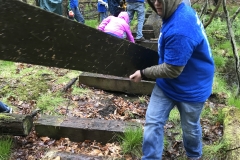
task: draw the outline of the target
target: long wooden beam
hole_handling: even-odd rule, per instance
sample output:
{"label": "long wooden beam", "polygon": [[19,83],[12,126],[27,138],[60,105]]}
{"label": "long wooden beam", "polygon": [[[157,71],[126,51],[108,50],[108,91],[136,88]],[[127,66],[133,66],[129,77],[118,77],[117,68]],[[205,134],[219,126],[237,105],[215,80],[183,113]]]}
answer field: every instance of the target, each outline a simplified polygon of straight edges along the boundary
{"label": "long wooden beam", "polygon": [[10,61],[27,63],[39,65],[56,67],[103,74],[127,77],[136,70],[145,68],[157,64],[158,60],[158,56],[157,52],[126,40],[117,38],[80,23],[68,19],[53,13],[51,13],[36,7],[17,0],[0,0],[0,59]]}

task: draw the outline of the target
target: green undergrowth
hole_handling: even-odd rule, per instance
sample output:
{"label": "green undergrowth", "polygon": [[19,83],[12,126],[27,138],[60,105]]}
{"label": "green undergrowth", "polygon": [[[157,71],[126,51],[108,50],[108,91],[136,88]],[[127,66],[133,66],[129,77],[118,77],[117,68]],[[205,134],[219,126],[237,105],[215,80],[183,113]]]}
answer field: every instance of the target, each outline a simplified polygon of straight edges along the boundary
{"label": "green undergrowth", "polygon": [[124,156],[126,154],[131,154],[133,156],[139,158],[137,159],[141,158],[142,154],[142,150],[141,152],[142,147],[143,131],[142,127],[140,125],[136,127],[126,127],[124,133],[124,135],[117,135],[119,141],[121,146],[121,150]]}
{"label": "green undergrowth", "polygon": [[11,152],[11,148],[13,144],[12,138],[8,136],[0,136],[0,160],[9,160]]}

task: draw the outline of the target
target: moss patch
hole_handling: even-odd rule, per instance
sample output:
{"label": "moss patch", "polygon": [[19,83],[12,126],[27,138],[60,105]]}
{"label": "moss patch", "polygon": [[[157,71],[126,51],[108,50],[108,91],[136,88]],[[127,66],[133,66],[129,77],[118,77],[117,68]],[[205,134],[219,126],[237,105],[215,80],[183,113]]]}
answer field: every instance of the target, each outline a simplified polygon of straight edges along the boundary
{"label": "moss patch", "polygon": [[240,119],[239,121],[240,114],[240,110],[234,107],[223,108],[223,113],[225,114],[224,125],[224,134],[223,138],[226,144],[228,144],[227,147],[228,152],[227,153],[227,159],[230,160],[240,160],[240,156],[239,158],[240,152],[240,148],[239,150],[240,144],[239,145],[240,135]]}
{"label": "moss patch", "polygon": [[15,118],[11,116],[3,113],[0,113],[0,120],[4,120],[13,119]]}

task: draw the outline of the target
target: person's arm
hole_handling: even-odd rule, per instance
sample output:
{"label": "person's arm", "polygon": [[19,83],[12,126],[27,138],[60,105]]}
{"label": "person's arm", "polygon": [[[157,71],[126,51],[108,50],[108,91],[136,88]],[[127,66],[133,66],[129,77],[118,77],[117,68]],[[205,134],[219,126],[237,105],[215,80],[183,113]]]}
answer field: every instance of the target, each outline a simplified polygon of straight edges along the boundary
{"label": "person's arm", "polygon": [[153,78],[151,79],[160,78],[168,78],[172,79],[173,78],[177,78],[182,72],[184,68],[184,66],[174,66],[166,63],[162,63],[164,64],[157,65],[150,67],[147,68],[142,71],[144,76],[148,78]]}
{"label": "person's arm", "polygon": [[106,25],[110,22],[111,18],[111,16],[110,16],[106,18],[105,18],[98,27],[98,30],[103,31],[104,31]]}
{"label": "person's arm", "polygon": [[107,3],[102,0],[98,0],[98,1],[100,4],[105,5]]}
{"label": "person's arm", "polygon": [[126,23],[124,27],[126,33],[127,39],[133,43],[135,43],[134,38],[131,31],[130,26]]}
{"label": "person's arm", "polygon": [[175,66],[164,63],[163,64],[157,65],[150,67],[147,68],[143,70],[137,70],[134,74],[130,75],[130,79],[135,82],[139,82],[143,79],[148,78],[154,79],[159,78],[177,78],[182,72],[184,68],[184,66]]}

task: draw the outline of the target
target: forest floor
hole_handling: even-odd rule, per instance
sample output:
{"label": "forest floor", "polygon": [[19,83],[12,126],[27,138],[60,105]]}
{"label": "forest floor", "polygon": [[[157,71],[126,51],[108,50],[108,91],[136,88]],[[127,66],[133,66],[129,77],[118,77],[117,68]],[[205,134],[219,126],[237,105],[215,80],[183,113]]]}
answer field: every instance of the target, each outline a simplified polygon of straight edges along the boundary
{"label": "forest floor", "polygon": [[[111,120],[128,121],[141,122],[139,123],[144,124],[145,114],[149,100],[149,96],[143,95],[130,95],[123,93],[115,93],[89,87],[83,84],[79,84],[77,80],[72,87],[77,87],[89,91],[80,95],[72,94],[72,88],[70,88],[64,93],[64,97],[68,99],[69,103],[68,104],[55,107],[54,112],[59,115],[68,116],[72,116],[84,118],[90,118]],[[140,159],[135,156],[128,154],[123,156],[119,142],[103,144],[93,141],[86,140],[82,142],[71,142],[68,137],[63,137],[58,140],[45,137],[38,137],[33,127],[32,131],[27,137],[15,136],[14,138],[14,142],[11,159],[18,160],[25,160],[42,159],[49,150],[64,151],[64,152],[80,154],[92,156],[103,157],[106,159]],[[205,104],[205,109],[211,117],[202,116],[201,120],[204,145],[212,144],[220,140],[223,135],[223,125],[219,122],[213,119],[214,115],[218,115],[218,110],[225,106],[224,100],[226,96],[223,94],[213,94]],[[167,142],[164,151],[163,160],[184,159],[185,155],[184,149],[181,136],[181,131],[179,119],[179,115],[177,114],[174,120],[168,121],[165,126],[165,135]],[[30,101],[26,102],[22,101],[18,101],[16,97],[10,97],[11,103],[14,107],[14,113],[19,114],[30,114],[36,107],[36,101]],[[45,78],[51,86],[49,92],[53,93],[57,90],[62,90],[65,86],[54,83],[54,81],[50,76]],[[51,68],[46,67],[50,70],[54,72],[56,77],[60,77],[67,74],[71,71],[65,69]],[[32,65],[18,64],[21,68],[20,70],[26,67],[35,69],[40,68]],[[43,112],[41,112],[35,117],[36,119],[43,114],[48,115],[53,114],[47,110]]]}

